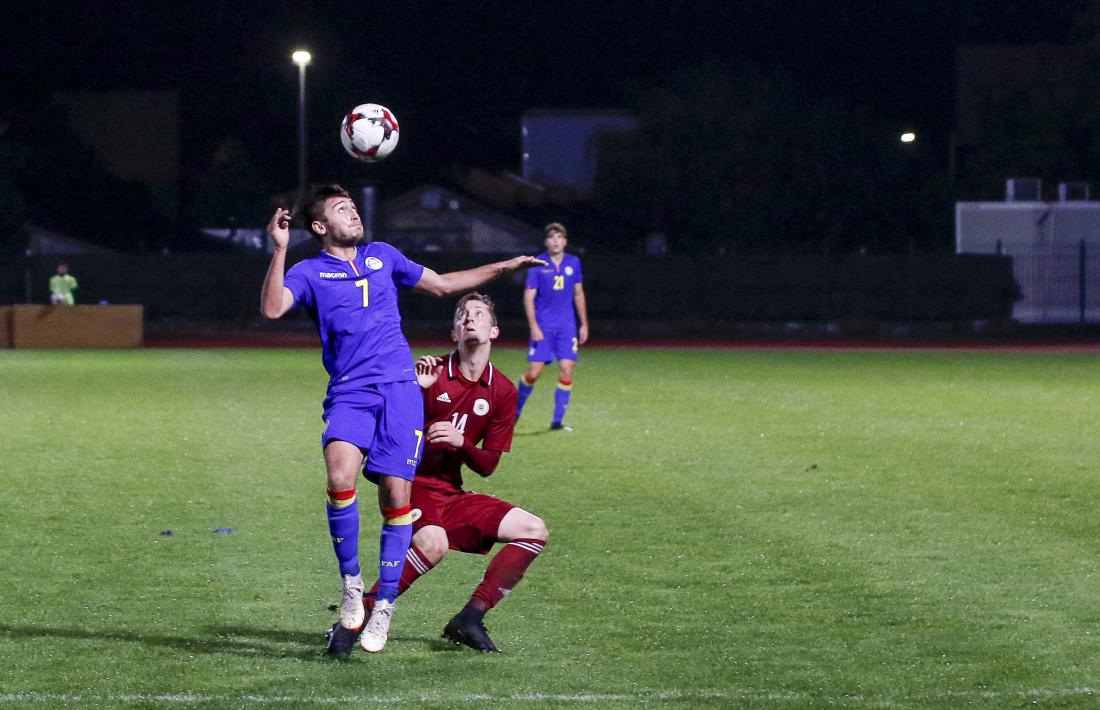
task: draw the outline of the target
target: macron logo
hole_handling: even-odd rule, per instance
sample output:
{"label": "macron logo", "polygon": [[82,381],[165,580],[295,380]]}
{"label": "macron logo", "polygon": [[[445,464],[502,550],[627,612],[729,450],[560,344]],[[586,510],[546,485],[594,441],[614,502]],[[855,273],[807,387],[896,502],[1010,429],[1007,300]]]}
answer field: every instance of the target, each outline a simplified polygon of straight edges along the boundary
{"label": "macron logo", "polygon": [[346,272],[319,272],[319,277],[323,279],[329,279],[346,278],[347,276]]}
{"label": "macron logo", "polygon": [[437,395],[436,401],[447,403],[452,403],[448,393],[444,392],[438,396]]}

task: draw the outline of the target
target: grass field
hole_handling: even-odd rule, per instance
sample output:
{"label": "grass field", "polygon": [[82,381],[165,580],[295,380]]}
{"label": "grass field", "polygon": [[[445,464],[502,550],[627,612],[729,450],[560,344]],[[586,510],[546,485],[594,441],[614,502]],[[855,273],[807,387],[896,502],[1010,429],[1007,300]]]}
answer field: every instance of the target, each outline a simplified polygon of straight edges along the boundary
{"label": "grass field", "polygon": [[[590,350],[580,363],[570,419],[577,431],[548,433],[552,377],[539,384],[497,475],[474,487],[515,501],[547,520],[552,540],[521,585],[486,620],[504,655],[487,656],[443,644],[438,631],[473,591],[486,559],[454,554],[402,598],[386,652],[335,663],[320,654],[339,584],[325,527],[319,414],[325,379],[314,350],[0,351],[0,555],[0,706],[178,706],[637,707],[1093,707],[1100,703],[1100,355],[946,351]],[[513,380],[522,370],[522,352],[502,349],[494,360]],[[375,555],[377,522],[366,519],[363,558]]]}

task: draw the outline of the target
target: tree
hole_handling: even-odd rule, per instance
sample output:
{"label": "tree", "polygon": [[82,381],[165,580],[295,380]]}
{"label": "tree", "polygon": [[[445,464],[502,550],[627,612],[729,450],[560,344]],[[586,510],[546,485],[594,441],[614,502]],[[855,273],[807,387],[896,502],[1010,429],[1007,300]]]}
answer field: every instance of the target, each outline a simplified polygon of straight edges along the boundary
{"label": "tree", "polygon": [[19,171],[24,163],[23,151],[21,147],[14,139],[11,132],[11,115],[9,111],[0,116],[0,244],[13,246],[17,240],[22,240],[21,228],[26,218],[26,201],[17,181]]}
{"label": "tree", "polygon": [[263,226],[270,217],[272,189],[263,174],[241,141],[233,136],[222,141],[212,157],[210,166],[200,179],[196,188],[190,211],[191,217],[197,226],[210,227]]}
{"label": "tree", "polygon": [[12,112],[9,131],[3,137],[16,159],[9,168],[15,189],[9,193],[9,200],[22,201],[26,220],[112,248],[158,248],[165,243],[172,231],[171,225],[155,208],[147,189],[137,182],[119,178],[108,171],[94,151],[80,140],[71,129],[69,113],[54,101],[43,99],[29,103]]}
{"label": "tree", "polygon": [[667,234],[673,248],[690,244],[766,251],[815,250],[827,238],[839,248],[870,247],[899,250],[910,240],[920,193],[929,175],[919,156],[907,155],[887,124],[866,108],[820,98],[788,74],[747,63],[733,73],[709,66],[689,70],[671,85],[646,91],[638,101],[639,128],[630,135],[607,136],[601,145],[595,192],[600,207],[628,221],[643,223]]}

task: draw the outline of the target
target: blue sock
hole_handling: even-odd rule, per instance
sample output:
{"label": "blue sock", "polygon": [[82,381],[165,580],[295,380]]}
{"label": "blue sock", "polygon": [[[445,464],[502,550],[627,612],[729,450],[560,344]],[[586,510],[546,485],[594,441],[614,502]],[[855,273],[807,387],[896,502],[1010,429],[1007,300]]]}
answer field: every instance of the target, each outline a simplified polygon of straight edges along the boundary
{"label": "blue sock", "polygon": [[327,518],[334,551],[338,561],[341,576],[360,574],[360,567],[358,556],[359,526],[359,516],[354,490],[347,492],[329,492],[329,501],[326,505]]}
{"label": "blue sock", "polygon": [[554,398],[554,410],[552,423],[556,424],[562,422],[568,405],[570,400],[572,385],[572,381],[559,381]]}
{"label": "blue sock", "polygon": [[412,536],[412,524],[411,505],[401,509],[383,509],[384,520],[380,533],[378,589],[374,599],[395,600],[398,594],[398,588]]}
{"label": "blue sock", "polygon": [[516,409],[516,417],[518,418],[527,400],[533,391],[534,387],[533,383],[528,384],[526,375],[520,377],[518,388],[518,395]]}

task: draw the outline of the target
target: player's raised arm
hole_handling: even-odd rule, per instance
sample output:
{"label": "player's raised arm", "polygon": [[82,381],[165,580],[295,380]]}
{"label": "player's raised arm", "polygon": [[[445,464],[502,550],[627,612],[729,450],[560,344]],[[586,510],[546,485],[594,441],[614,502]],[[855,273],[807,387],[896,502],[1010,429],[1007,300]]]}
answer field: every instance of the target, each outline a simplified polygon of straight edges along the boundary
{"label": "player's raised arm", "polygon": [[267,232],[273,243],[272,259],[262,287],[260,310],[266,318],[277,319],[290,310],[294,302],[293,294],[284,285],[286,253],[289,242],[289,210],[277,208],[267,228]]}
{"label": "player's raised arm", "polygon": [[443,274],[439,274],[429,268],[425,268],[422,276],[413,288],[418,291],[440,297],[444,297],[457,293],[473,289],[501,275],[533,266],[543,266],[546,262],[534,257],[523,255],[508,260],[485,265],[471,269]]}

